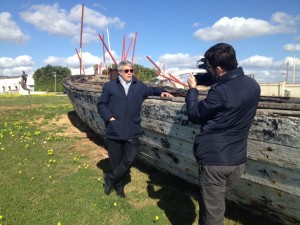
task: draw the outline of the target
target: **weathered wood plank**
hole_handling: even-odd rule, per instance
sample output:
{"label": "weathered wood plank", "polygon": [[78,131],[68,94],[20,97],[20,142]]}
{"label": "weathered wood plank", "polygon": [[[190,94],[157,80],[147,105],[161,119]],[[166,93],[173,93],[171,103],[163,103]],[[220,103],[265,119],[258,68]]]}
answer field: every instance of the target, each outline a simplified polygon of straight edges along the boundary
{"label": "weathered wood plank", "polygon": [[[248,209],[252,209],[256,212],[286,224],[295,224],[300,223],[300,170],[300,99],[268,98],[262,97],[259,103],[259,108],[249,133],[248,146],[248,158],[245,173],[232,192],[226,198]],[[200,132],[200,126],[189,122],[183,97],[176,97],[168,99],[162,99],[158,97],[152,97],[143,102],[141,114],[142,119],[141,152],[139,158],[154,166],[166,171],[191,183],[198,184],[198,166],[193,154],[192,148],[195,135]],[[74,109],[82,120],[98,134],[103,135],[105,131],[104,123],[97,111],[96,105],[102,90],[103,82],[97,78],[78,76],[63,82]],[[180,91],[168,88],[179,96],[184,96],[186,90]],[[204,98],[205,94],[199,97]]]}

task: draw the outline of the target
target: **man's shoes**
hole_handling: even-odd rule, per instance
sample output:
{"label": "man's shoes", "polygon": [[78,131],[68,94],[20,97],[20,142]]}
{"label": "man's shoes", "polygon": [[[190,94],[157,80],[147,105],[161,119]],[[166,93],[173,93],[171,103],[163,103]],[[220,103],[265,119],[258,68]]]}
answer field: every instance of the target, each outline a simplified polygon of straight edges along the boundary
{"label": "man's shoes", "polygon": [[123,188],[119,188],[121,189],[116,189],[116,193],[118,197],[125,198],[125,193]]}
{"label": "man's shoes", "polygon": [[113,185],[111,181],[110,182],[109,178],[107,174],[104,174],[104,183],[105,181],[104,187],[104,191],[106,195],[109,195],[110,194],[112,189],[113,189]]}

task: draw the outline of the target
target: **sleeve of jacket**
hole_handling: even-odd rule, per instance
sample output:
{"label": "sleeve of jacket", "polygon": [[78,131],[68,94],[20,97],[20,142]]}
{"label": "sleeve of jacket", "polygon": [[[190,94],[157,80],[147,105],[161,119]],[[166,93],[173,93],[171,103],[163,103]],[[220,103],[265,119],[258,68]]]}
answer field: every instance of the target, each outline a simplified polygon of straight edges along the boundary
{"label": "sleeve of jacket", "polygon": [[163,88],[148,86],[146,84],[142,84],[144,85],[144,90],[145,90],[144,94],[144,98],[147,98],[149,96],[160,96],[162,92],[166,91]]}
{"label": "sleeve of jacket", "polygon": [[110,112],[109,107],[108,105],[110,96],[109,92],[109,88],[106,82],[103,87],[103,91],[99,99],[99,103],[98,101],[97,106],[98,112],[102,118],[105,122],[109,122],[108,121],[113,115],[111,111]]}
{"label": "sleeve of jacket", "polygon": [[211,88],[208,93],[206,98],[200,101],[199,100],[199,91],[195,88],[191,88],[188,92],[185,99],[186,102],[187,112],[188,117],[191,122],[198,124],[202,123],[206,121],[216,114],[218,111],[222,110],[222,101],[221,99],[214,88]]}
{"label": "sleeve of jacket", "polygon": [[199,96],[199,92],[196,88],[192,88],[190,89],[189,89],[185,98],[186,106],[187,110],[187,114],[190,121],[194,123],[198,124],[200,123],[199,119],[200,117],[200,113],[198,112]]}

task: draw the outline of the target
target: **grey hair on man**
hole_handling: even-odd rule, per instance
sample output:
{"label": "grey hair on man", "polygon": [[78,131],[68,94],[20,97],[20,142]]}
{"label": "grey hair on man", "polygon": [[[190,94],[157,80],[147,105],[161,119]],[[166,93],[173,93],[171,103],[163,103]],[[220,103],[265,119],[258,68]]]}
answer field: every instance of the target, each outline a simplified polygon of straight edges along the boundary
{"label": "grey hair on man", "polygon": [[118,65],[118,71],[122,71],[123,67],[125,66],[129,66],[133,68],[133,65],[130,61],[126,60],[122,60]]}

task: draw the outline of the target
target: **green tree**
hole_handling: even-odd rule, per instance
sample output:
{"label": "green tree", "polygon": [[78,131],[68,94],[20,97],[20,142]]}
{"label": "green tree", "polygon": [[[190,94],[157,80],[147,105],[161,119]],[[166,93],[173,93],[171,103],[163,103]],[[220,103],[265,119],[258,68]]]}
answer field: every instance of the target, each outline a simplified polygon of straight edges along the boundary
{"label": "green tree", "polygon": [[[157,80],[157,76],[159,76],[155,73],[159,71],[154,69],[148,68],[138,64],[134,64],[134,73],[136,77],[140,80],[144,82],[150,82],[156,80]],[[102,74],[107,75],[105,74],[109,74],[113,77],[115,77],[117,72],[117,67],[114,63],[108,70],[108,73],[106,69],[105,68],[102,72]]]}
{"label": "green tree", "polygon": [[54,92],[55,90],[55,85],[56,87],[56,91],[59,92],[63,92],[64,89],[63,84],[63,79],[66,77],[71,76],[71,72],[69,68],[65,67],[48,65],[47,66],[37,69],[34,74],[33,77],[35,84],[35,90],[37,91],[41,91]]}
{"label": "green tree", "polygon": [[143,66],[138,64],[134,64],[135,75],[137,78],[138,76],[140,80],[145,82],[148,81],[155,79],[158,75],[156,74],[157,70],[149,68]]}

